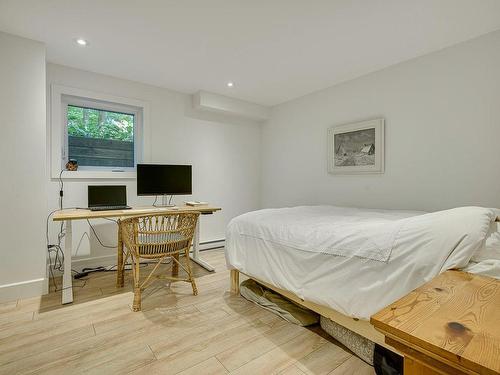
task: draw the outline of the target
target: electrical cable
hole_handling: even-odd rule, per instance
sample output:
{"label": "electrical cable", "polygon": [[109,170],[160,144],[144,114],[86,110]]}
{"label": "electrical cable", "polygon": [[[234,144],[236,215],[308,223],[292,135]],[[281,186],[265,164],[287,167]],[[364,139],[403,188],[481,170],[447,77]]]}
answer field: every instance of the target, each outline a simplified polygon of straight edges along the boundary
{"label": "electrical cable", "polygon": [[[67,288],[58,288],[55,280],[54,271],[64,272],[64,253],[61,247],[61,242],[65,235],[64,224],[61,220],[59,231],[57,238],[57,244],[50,244],[49,231],[49,221],[51,216],[56,212],[63,210],[64,184],[62,177],[63,173],[67,169],[62,169],[59,174],[59,208],[50,212],[46,219],[46,236],[49,265],[50,278],[52,279],[54,287],[54,291],[57,292]],[[74,285],[74,287],[79,287],[83,288],[86,284],[85,280],[82,285]],[[53,262],[52,259],[52,254],[55,253]],[[79,209],[79,207],[73,207],[73,209]],[[70,270],[76,273],[78,272],[72,269]]]}
{"label": "electrical cable", "polygon": [[62,177],[63,172],[67,169],[63,169],[60,171],[59,178],[59,207],[62,211],[63,205],[63,198],[64,192],[63,194],[64,188],[64,183]]}
{"label": "electrical cable", "polygon": [[[64,253],[61,246],[62,240],[66,234],[62,220],[61,222],[59,232],[57,236],[57,244],[50,244],[49,225],[50,217],[57,212],[63,210],[64,184],[62,177],[63,172],[67,170],[63,168],[59,174],[59,208],[50,212],[46,219],[46,238],[48,254],[50,279],[52,280],[55,292],[61,291],[68,288],[61,288],[58,288],[55,279],[54,271],[64,272]],[[94,272],[115,272],[117,265],[112,266],[107,268],[103,266],[99,266],[94,268],[84,268],[81,272],[71,269],[71,272],[75,273],[74,278],[79,279],[85,277]],[[97,240],[102,247],[116,249],[118,246],[113,246],[105,245],[101,240],[90,220],[86,219],[87,222]],[[69,288],[76,287],[84,288],[86,284],[86,278],[81,285],[74,285]],[[104,219],[118,224],[117,220],[110,218],[102,218]],[[140,267],[146,267],[150,264],[147,262],[141,262]],[[153,206],[155,206],[158,198],[156,194]],[[169,264],[173,261],[171,259],[167,262],[162,262],[162,264]],[[82,209],[79,207],[72,207],[66,209]],[[171,194],[169,201],[169,205],[173,197]],[[128,262],[125,266],[132,266]],[[54,253],[54,259],[51,258]]]}
{"label": "electrical cable", "polygon": [[[102,272],[116,272],[116,270],[117,264],[114,265],[109,267],[100,266],[96,267],[88,267],[84,268],[79,272],[77,272],[74,276],[75,279],[79,279],[87,276],[91,273]],[[148,262],[140,262],[139,264],[141,268],[143,268],[147,267],[152,263]],[[162,262],[161,264],[169,264],[173,261],[170,258],[170,260],[166,262]],[[131,263],[127,263],[123,266],[133,266],[133,264]]]}
{"label": "electrical cable", "polygon": [[[115,272],[116,270],[117,264],[115,264],[115,265],[107,267],[102,266],[94,267],[86,267],[82,269],[80,273],[85,273],[87,274],[97,272]],[[141,262],[140,265],[142,267],[147,267],[149,263],[143,262]],[[123,266],[131,266],[134,264],[128,263],[127,263]]]}
{"label": "electrical cable", "polygon": [[117,244],[116,246],[111,246],[103,244],[103,243],[99,237],[95,229],[91,223],[89,219],[86,219],[87,222],[96,238],[99,243],[102,247],[115,249],[117,248]]}

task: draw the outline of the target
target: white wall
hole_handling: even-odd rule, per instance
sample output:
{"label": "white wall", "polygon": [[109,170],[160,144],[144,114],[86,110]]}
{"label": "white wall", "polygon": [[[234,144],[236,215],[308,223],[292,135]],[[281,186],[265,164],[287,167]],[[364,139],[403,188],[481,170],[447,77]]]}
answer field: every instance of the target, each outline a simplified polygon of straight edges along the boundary
{"label": "white wall", "polygon": [[45,261],[46,249],[45,242],[46,186],[44,157],[46,153],[44,140],[45,134],[45,49],[43,44],[0,32],[0,122],[1,126],[0,147],[0,206],[2,210],[0,221],[0,301],[15,298],[41,294],[45,285]]}
{"label": "white wall", "polygon": [[[0,299],[40,293],[45,280],[45,217],[50,210],[57,207],[58,182],[47,178],[48,154],[43,139],[49,140],[49,127],[45,128],[45,94],[52,83],[137,99],[149,102],[151,138],[145,146],[151,149],[151,161],[163,163],[192,163],[194,170],[193,198],[207,201],[222,206],[223,212],[202,219],[202,242],[224,238],[225,225],[234,216],[260,207],[327,203],[343,205],[434,210],[458,205],[475,204],[500,207],[500,172],[498,155],[500,130],[500,31],[469,42],[327,89],[275,107],[270,121],[261,129],[259,125],[222,115],[197,113],[192,110],[190,96],[164,89],[56,65],[48,64],[45,76],[44,46],[39,43],[0,33],[0,101],[2,108],[2,136],[0,140],[0,202],[5,214],[0,221],[1,250],[0,275]],[[358,176],[333,176],[326,173],[326,130],[330,126],[380,116],[386,118],[386,172],[382,175]],[[127,183],[129,204],[150,204],[153,199],[136,197],[135,180],[65,180],[65,206],[86,206],[86,185],[98,183]],[[75,246],[81,256],[112,261],[115,251],[99,247],[91,234],[90,241],[83,235],[89,232],[87,225],[80,223],[75,229]],[[96,227],[106,244],[116,244],[116,230],[113,223],[98,221]],[[58,228],[52,224],[50,234],[53,242]]]}
{"label": "white wall", "polygon": [[[262,203],[264,207],[324,203],[353,206],[434,210],[463,205],[500,206],[500,31],[363,77],[274,107],[270,121],[263,128]],[[384,117],[386,121],[386,173],[381,175],[328,175],[326,161],[327,149],[326,136],[328,127],[375,117]]]}
{"label": "white wall", "polygon": [[[145,147],[151,149],[151,161],[159,163],[185,163],[193,165],[193,195],[189,197],[174,197],[174,202],[180,203],[187,198],[203,200],[222,207],[222,211],[215,214],[202,217],[201,234],[201,242],[223,239],[225,235],[225,226],[232,217],[259,207],[260,169],[260,126],[253,122],[240,120],[221,115],[196,113],[192,110],[191,97],[165,89],[52,64],[47,64],[47,93],[51,84],[56,84],[141,100],[148,103],[151,136]],[[128,202],[132,205],[152,205],[153,197],[136,197],[136,180],[65,180],[65,207],[85,207],[87,203],[87,184],[127,184]],[[91,257],[95,264],[114,262],[115,250],[102,248],[96,241],[86,224],[82,222],[74,226],[74,248],[79,256],[86,258]],[[116,245],[116,228],[114,223],[103,221],[95,221],[96,229],[105,244]],[[58,180],[51,180],[48,197],[51,210],[57,208],[58,200]],[[57,232],[57,226],[51,225],[51,237],[54,242]],[[74,267],[79,268],[77,258]],[[90,240],[86,237],[85,233],[90,234]]]}

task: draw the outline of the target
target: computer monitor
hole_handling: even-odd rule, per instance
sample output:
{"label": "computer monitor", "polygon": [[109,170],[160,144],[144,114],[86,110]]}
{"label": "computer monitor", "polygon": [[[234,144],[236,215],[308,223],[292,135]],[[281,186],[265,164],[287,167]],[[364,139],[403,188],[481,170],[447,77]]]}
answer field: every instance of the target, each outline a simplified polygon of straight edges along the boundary
{"label": "computer monitor", "polygon": [[192,194],[192,165],[172,165],[150,164],[137,164],[137,193],[139,196],[172,195],[188,195]]}

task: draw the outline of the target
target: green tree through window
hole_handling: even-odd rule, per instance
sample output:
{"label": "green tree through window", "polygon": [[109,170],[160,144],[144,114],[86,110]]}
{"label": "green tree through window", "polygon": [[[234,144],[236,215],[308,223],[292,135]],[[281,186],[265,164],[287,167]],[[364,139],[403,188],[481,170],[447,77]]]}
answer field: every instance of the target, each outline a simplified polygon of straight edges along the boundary
{"label": "green tree through window", "polygon": [[68,105],[67,121],[68,127],[68,135],[72,136],[133,142],[134,138],[134,115],[130,114],[114,112]]}
{"label": "green tree through window", "polygon": [[135,119],[133,114],[102,110],[73,105],[67,105],[67,114],[68,152],[68,158],[72,159],[76,159],[80,166],[114,167],[134,167],[134,123]]}

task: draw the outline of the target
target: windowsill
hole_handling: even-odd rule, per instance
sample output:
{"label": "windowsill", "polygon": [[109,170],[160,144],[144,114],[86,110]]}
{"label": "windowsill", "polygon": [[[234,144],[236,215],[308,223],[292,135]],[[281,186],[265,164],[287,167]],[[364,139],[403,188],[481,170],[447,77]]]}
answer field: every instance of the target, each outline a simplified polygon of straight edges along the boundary
{"label": "windowsill", "polygon": [[[64,171],[62,175],[62,179],[136,179],[136,172],[129,171],[125,172],[100,171],[84,170],[80,170],[78,171]],[[59,174],[55,175],[57,176],[52,175],[52,178],[59,178]]]}

